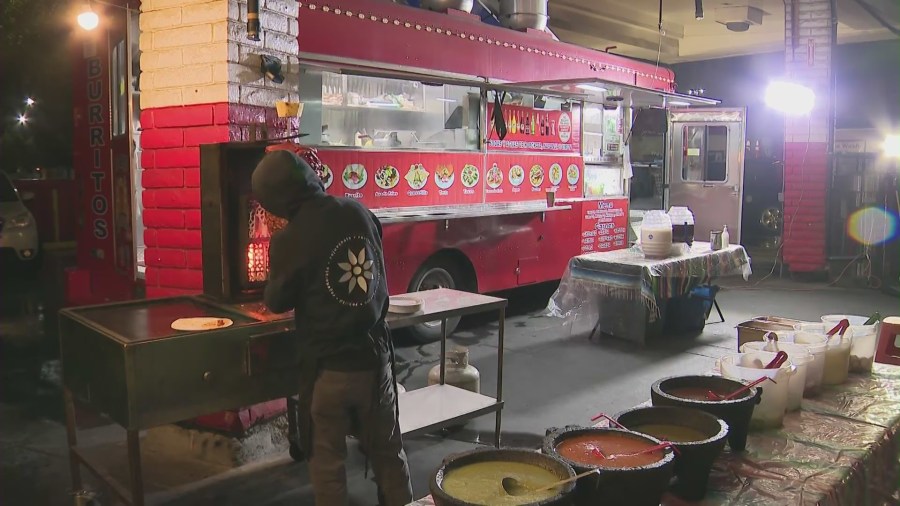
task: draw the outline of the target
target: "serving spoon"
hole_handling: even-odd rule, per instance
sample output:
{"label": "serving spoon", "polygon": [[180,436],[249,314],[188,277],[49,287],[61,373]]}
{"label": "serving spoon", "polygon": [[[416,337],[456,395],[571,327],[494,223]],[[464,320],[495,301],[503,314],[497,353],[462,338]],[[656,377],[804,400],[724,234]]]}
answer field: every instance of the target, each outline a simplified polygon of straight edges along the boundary
{"label": "serving spoon", "polygon": [[502,479],[501,483],[504,490],[508,495],[514,496],[518,496],[550,490],[561,485],[571,482],[594,473],[599,473],[599,469],[592,469],[569,478],[535,489],[529,488],[514,477],[506,477]]}

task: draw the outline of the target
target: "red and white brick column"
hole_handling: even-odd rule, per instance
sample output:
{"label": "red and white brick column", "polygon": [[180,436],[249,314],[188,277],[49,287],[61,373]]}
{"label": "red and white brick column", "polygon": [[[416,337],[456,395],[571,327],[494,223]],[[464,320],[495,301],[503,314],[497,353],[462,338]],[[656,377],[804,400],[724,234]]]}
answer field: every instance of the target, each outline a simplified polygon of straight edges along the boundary
{"label": "red and white brick column", "polygon": [[[202,290],[199,144],[246,140],[252,135],[280,136],[297,131],[297,121],[277,117],[273,102],[290,94],[296,97],[298,3],[294,0],[266,0],[261,3],[261,40],[257,42],[246,39],[246,2],[231,0],[142,0],[141,5],[140,28],[141,70],[141,146],[143,223],[144,227],[147,297],[197,293]],[[287,79],[280,86],[264,78],[259,71],[261,53],[281,58]]]}
{"label": "red and white brick column", "polygon": [[830,147],[833,129],[832,115],[833,91],[831,84],[832,74],[832,9],[829,0],[790,0],[785,5],[785,78],[811,88],[815,91],[815,106],[808,116],[788,117],[785,124],[785,148],[784,236],[783,259],[791,272],[817,272],[826,268],[826,193],[830,172]]}

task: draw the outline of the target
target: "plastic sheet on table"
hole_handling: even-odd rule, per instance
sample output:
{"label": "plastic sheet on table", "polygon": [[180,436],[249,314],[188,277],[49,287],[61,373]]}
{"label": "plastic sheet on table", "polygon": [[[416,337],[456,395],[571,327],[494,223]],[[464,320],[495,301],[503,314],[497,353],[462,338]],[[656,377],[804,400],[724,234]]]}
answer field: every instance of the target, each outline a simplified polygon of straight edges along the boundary
{"label": "plastic sheet on table", "polygon": [[547,308],[549,315],[561,318],[572,334],[592,332],[599,323],[606,322],[602,327],[615,326],[615,320],[643,318],[645,313],[649,322],[657,321],[661,313],[658,301],[686,294],[699,285],[720,277],[740,275],[746,280],[751,274],[750,260],[743,247],[737,245],[718,251],[710,251],[708,243],[695,242],[691,249],[666,259],[647,259],[636,247],[610,252],[581,255],[571,259],[562,278],[558,289],[551,298]]}

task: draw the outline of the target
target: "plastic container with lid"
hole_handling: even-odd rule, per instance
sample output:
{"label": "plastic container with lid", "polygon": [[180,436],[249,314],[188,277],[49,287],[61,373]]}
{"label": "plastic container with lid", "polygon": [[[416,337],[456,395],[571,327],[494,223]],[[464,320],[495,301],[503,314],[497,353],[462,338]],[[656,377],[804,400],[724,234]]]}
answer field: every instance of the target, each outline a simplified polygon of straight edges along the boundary
{"label": "plastic container with lid", "polygon": [[810,368],[815,359],[806,346],[789,343],[783,343],[775,340],[766,342],[753,342],[745,343],[741,348],[741,352],[747,353],[755,351],[764,351],[774,353],[785,350],[792,364],[796,367],[796,371],[790,379],[787,404],[787,411],[794,411],[800,409],[803,396],[807,386]]}
{"label": "plastic container with lid", "polygon": [[863,325],[869,319],[868,317],[852,315],[822,315],[822,321],[825,327],[832,328],[846,318],[850,323],[849,331],[853,334],[849,362],[849,373],[871,373],[880,329],[880,322],[872,325]]}
{"label": "plastic container with lid", "polygon": [[727,378],[741,380],[747,382],[753,381],[765,376],[776,382],[766,381],[756,387],[762,388],[762,394],[760,402],[754,410],[751,420],[751,428],[776,428],[781,426],[787,407],[790,379],[795,372],[795,368],[790,360],[785,361],[779,368],[771,369],[762,368],[774,359],[777,354],[760,351],[727,355],[719,360],[719,367],[722,375]]}
{"label": "plastic container with lid", "polygon": [[651,258],[665,258],[671,255],[673,245],[672,222],[668,215],[662,211],[657,210],[653,211],[649,211],[645,214],[641,227],[641,240],[640,247],[646,257]]}
{"label": "plastic container with lid", "polygon": [[823,385],[837,385],[842,384],[847,380],[849,369],[850,351],[853,339],[853,331],[848,329],[842,337],[839,332],[833,336],[827,336],[826,331],[817,333],[803,332],[796,333],[795,337],[795,341],[802,342],[808,342],[815,339],[818,341],[825,337],[826,343],[825,361],[822,382]]}
{"label": "plastic container with lid", "polygon": [[695,228],[695,223],[693,214],[688,207],[674,206],[669,209],[668,215],[672,223],[673,237],[673,243],[685,243],[690,245],[694,242]]}

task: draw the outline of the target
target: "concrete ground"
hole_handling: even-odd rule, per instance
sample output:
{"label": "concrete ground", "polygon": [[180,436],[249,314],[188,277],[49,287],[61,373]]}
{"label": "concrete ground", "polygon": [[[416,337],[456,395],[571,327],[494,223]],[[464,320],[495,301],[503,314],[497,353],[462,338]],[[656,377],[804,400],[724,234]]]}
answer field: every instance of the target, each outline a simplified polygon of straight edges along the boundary
{"label": "concrete ground", "polygon": [[[542,315],[554,286],[531,287],[507,294],[511,300],[505,356],[503,443],[508,446],[538,447],[547,427],[586,423],[598,412],[614,413],[647,400],[651,383],[666,375],[707,372],[719,357],[735,349],[735,325],[750,317],[767,313],[814,321],[826,313],[868,314],[876,310],[886,315],[898,313],[898,300],[875,291],[827,287],[824,283],[802,283],[774,277],[758,282],[769,269],[757,265],[757,275],[747,284],[738,279],[727,280],[719,298],[727,323],[710,324],[697,336],[662,337],[643,348],[612,340],[590,341],[583,336],[566,335],[558,321]],[[61,272],[72,258],[51,254],[37,279],[4,277],[0,306],[0,505],[72,505],[59,382],[54,311],[59,307]],[[297,505],[313,503],[305,464],[292,464],[286,450],[262,461],[234,469],[164,457],[146,449],[144,457],[144,476],[150,493],[149,504],[184,505]],[[491,442],[494,416],[486,416],[452,432],[406,440],[416,497],[427,495],[430,476],[445,456]],[[467,320],[453,341],[470,349],[470,362],[480,370],[483,393],[494,393],[496,374],[496,323],[488,317]],[[81,441],[97,445],[96,456],[125,481],[123,433],[103,419],[80,409]],[[413,345],[399,344],[400,381],[408,390],[425,386],[429,370],[439,357],[439,344]],[[353,505],[375,505],[373,482],[364,478],[363,461],[357,452],[351,450],[348,472]],[[113,504],[108,492],[87,479],[102,504]]]}

